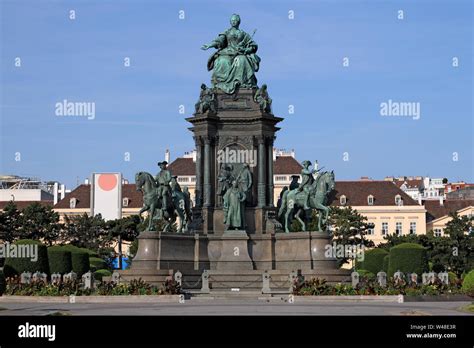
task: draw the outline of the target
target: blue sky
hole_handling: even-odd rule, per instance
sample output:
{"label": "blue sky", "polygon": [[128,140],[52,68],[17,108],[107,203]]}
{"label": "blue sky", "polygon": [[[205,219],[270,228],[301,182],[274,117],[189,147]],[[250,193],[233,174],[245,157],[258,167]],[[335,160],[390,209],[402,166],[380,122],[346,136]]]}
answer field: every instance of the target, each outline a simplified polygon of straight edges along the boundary
{"label": "blue sky", "polygon": [[[169,147],[173,159],[194,147],[186,118],[192,114],[201,82],[211,82],[205,63],[212,52],[198,49],[228,27],[231,13],[240,13],[242,20],[241,29],[250,32],[257,29],[254,39],[258,43],[262,69],[256,74],[260,84],[266,83],[273,101],[273,113],[285,118],[277,135],[276,147],[296,150],[297,159],[318,159],[321,165],[334,170],[338,179],[358,179],[361,175],[381,179],[388,175],[427,175],[474,182],[473,146],[472,5],[470,0],[370,1],[242,1],[147,1],[143,0],[95,1],[1,1],[1,173],[40,177],[45,180],[58,180],[72,187],[94,172],[119,171],[132,181],[137,171],[157,172],[156,163]],[[96,119],[55,116],[55,103],[63,100],[96,102]],[[421,117],[417,120],[407,117],[381,117],[379,104],[388,100],[420,103]],[[459,57],[459,67],[452,67],[452,57]],[[69,20],[69,10],[76,11],[76,20]],[[404,10],[404,20],[397,19],[397,10]],[[131,67],[124,67],[124,57],[130,57]],[[15,57],[21,57],[21,67],[15,67]],[[343,67],[343,57],[349,57],[349,67]],[[179,105],[185,105],[186,114],[179,114]],[[288,114],[288,105],[294,105],[295,114]],[[179,19],[179,10],[184,10],[185,19]],[[343,161],[344,152],[349,153],[349,161]],[[294,11],[294,19],[287,18],[290,10]],[[126,152],[130,153],[130,161],[123,160]],[[458,161],[453,161],[453,152],[458,153]]]}

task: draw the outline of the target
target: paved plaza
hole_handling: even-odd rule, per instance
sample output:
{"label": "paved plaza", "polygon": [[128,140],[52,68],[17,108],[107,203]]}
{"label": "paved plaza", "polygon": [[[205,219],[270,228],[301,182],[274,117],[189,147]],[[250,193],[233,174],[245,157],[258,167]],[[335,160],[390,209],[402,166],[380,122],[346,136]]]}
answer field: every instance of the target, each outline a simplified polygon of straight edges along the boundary
{"label": "paved plaza", "polygon": [[427,316],[440,315],[473,315],[460,310],[460,307],[466,307],[471,302],[424,302],[390,303],[337,302],[333,301],[306,303],[293,303],[271,300],[231,300],[217,299],[213,300],[195,298],[181,303],[154,303],[100,304],[58,304],[36,303],[0,303],[0,315],[17,316],[70,315],[74,316],[89,315],[363,315],[416,316],[423,315]]}

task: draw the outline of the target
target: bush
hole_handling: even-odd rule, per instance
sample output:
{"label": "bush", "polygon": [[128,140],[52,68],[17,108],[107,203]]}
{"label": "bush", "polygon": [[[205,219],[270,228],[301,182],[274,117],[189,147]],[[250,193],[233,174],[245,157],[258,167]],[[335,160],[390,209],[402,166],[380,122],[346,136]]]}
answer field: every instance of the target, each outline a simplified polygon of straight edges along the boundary
{"label": "bush", "polygon": [[362,280],[362,279],[369,280],[374,280],[376,279],[376,275],[373,273],[367,270],[363,269],[360,269],[356,271],[359,273],[359,279]]}
{"label": "bush", "polygon": [[64,274],[69,273],[72,269],[72,256],[70,251],[65,250],[60,247],[49,247],[48,250],[49,269],[51,274],[56,273]]}
{"label": "bush", "polygon": [[90,266],[92,271],[100,270],[109,268],[108,267],[106,261],[100,258],[94,257],[89,257]]}
{"label": "bush", "polygon": [[6,282],[5,277],[3,271],[0,271],[0,296],[2,296],[5,291],[6,287]]}
{"label": "bush", "polygon": [[92,250],[86,248],[82,248],[69,244],[65,244],[67,245],[63,245],[60,247],[64,250],[70,251],[71,253],[76,252],[81,252],[86,253],[91,257],[97,257],[99,256],[98,253]]}
{"label": "bush", "polygon": [[448,274],[449,284],[453,285],[455,284],[459,284],[457,283],[461,281],[460,280],[457,275],[453,272],[449,271],[451,272],[448,272]]}
{"label": "bush", "polygon": [[80,277],[85,273],[89,271],[90,270],[89,255],[88,253],[81,251],[71,252],[72,260],[72,270]]}
{"label": "bush", "polygon": [[386,274],[388,272],[388,268],[390,256],[388,255],[386,255],[383,260],[383,270]]}
{"label": "bush", "polygon": [[440,263],[433,263],[432,267],[432,271],[436,273],[439,273],[445,271],[445,266]]}
{"label": "bush", "polygon": [[103,277],[110,277],[112,274],[109,270],[105,269],[99,269],[94,272],[94,276],[95,280],[101,281]]}
{"label": "bush", "polygon": [[380,248],[377,248],[365,251],[364,260],[356,265],[364,270],[366,270],[374,274],[376,274],[384,269],[383,262],[384,264],[384,259],[389,253],[385,250]]}
{"label": "bush", "polygon": [[29,258],[10,257],[5,259],[5,264],[3,269],[5,277],[12,277],[20,274],[24,272],[29,272],[33,273],[37,271],[42,272],[49,274],[48,254],[46,246],[37,241],[24,239],[26,240],[19,240],[12,244],[17,245],[37,245],[37,260],[33,261]]}
{"label": "bush", "polygon": [[471,297],[474,297],[474,270],[471,270],[464,278],[462,286],[462,291],[466,294]]}
{"label": "bush", "polygon": [[395,272],[400,271],[404,273],[415,273],[419,276],[428,269],[427,252],[423,246],[415,243],[403,243],[390,248],[388,271],[388,274],[391,278]]}

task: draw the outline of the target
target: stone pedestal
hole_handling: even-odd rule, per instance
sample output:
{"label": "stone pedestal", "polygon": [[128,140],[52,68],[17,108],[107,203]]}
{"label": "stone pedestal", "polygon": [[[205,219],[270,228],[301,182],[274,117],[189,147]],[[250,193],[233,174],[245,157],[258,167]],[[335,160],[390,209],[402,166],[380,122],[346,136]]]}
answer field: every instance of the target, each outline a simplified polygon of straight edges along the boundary
{"label": "stone pedestal", "polygon": [[249,255],[248,246],[248,242],[249,238],[246,232],[242,230],[226,231],[222,236],[208,236],[209,240],[208,247],[208,252],[211,270],[234,270],[238,271],[243,270],[253,270],[253,266],[252,261]]}
{"label": "stone pedestal", "polygon": [[139,244],[137,253],[132,262],[131,270],[167,270],[171,269],[184,271],[185,270],[203,270],[209,268],[207,253],[207,238],[198,234],[184,234],[144,231],[138,236]]}

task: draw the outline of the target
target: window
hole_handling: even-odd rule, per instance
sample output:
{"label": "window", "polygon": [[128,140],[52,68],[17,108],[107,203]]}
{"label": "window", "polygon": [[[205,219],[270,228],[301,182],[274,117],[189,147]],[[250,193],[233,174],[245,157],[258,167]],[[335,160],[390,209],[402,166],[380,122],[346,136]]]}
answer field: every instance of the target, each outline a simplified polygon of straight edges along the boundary
{"label": "window", "polygon": [[416,222],[410,222],[410,234],[416,234]]}
{"label": "window", "polygon": [[276,176],[275,179],[275,181],[287,181],[287,177],[285,176]]}
{"label": "window", "polygon": [[434,231],[434,236],[439,237],[442,235],[442,229],[440,228],[435,228]]}
{"label": "window", "polygon": [[129,198],[125,197],[126,198],[123,198],[122,202],[122,206],[124,207],[128,207],[129,203]]}
{"label": "window", "polygon": [[367,230],[367,235],[374,235],[375,233],[374,229],[373,227],[369,227]]}
{"label": "window", "polygon": [[347,199],[345,195],[341,195],[343,196],[340,196],[340,205],[346,205],[347,201]]}
{"label": "window", "polygon": [[180,182],[188,182],[189,180],[189,178],[187,177],[178,177],[177,181]]}
{"label": "window", "polygon": [[369,195],[367,200],[368,204],[369,205],[373,205],[374,203],[374,197],[371,195]]}
{"label": "window", "polygon": [[191,182],[196,182],[196,177],[194,176],[192,177],[191,178]]}
{"label": "window", "polygon": [[381,231],[384,236],[388,234],[388,222],[382,222],[382,231]]}
{"label": "window", "polygon": [[403,201],[400,195],[396,195],[395,198],[395,203],[397,206],[401,206],[403,205]]}
{"label": "window", "polygon": [[402,233],[402,222],[396,222],[396,226],[395,231],[396,235],[400,236]]}
{"label": "window", "polygon": [[76,198],[71,198],[70,201],[70,207],[71,209],[75,209],[76,208],[77,200]]}

